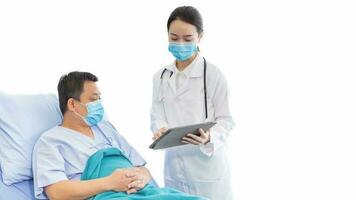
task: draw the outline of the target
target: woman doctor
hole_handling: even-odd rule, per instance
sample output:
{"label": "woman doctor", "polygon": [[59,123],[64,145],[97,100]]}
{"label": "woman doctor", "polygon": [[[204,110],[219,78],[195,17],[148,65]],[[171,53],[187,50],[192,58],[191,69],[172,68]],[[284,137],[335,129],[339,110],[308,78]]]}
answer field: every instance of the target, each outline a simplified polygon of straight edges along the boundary
{"label": "woman doctor", "polygon": [[210,121],[216,121],[216,125],[206,132],[200,130],[200,137],[188,133],[181,141],[189,145],[184,145],[167,149],[165,153],[165,159],[164,176],[165,186],[174,188],[191,194],[200,195],[215,200],[233,200],[226,150],[226,145],[229,133],[235,125],[229,111],[227,83],[221,71],[214,65],[208,62],[201,54],[198,47],[203,34],[203,25],[202,18],[198,10],[190,6],[183,6],[175,9],[171,14],[167,23],[169,43],[168,50],[175,56],[175,61],[159,70],[153,77],[153,100],[151,110],[151,128],[154,134],[154,140],[160,137],[168,128]]}

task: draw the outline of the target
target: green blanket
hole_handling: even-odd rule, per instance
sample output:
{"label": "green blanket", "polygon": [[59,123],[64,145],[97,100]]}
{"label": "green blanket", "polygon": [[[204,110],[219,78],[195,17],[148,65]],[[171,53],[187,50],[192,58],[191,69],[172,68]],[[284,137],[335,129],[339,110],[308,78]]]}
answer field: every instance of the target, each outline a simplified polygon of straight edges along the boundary
{"label": "green blanket", "polygon": [[[115,148],[110,148],[104,149],[98,151],[90,157],[86,164],[86,167],[81,177],[82,180],[89,180],[109,176],[114,170],[122,168],[128,168],[133,167],[132,163],[127,158],[119,149]],[[125,192],[120,192],[110,191],[102,193],[90,198],[90,200],[177,200],[206,200],[206,198],[190,195],[171,188],[158,188],[151,184],[147,184],[144,188],[133,194],[128,194]]]}

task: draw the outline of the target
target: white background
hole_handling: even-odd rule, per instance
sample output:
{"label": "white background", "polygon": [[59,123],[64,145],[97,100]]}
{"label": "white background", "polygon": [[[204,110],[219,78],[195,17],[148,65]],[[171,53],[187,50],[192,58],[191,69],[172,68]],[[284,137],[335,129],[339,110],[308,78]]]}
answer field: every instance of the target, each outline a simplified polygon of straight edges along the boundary
{"label": "white background", "polygon": [[356,72],[356,9],[354,1],[336,0],[292,0],[200,1],[74,1],[32,1],[9,0],[0,2],[0,88],[3,92],[19,94],[56,93],[57,81],[62,74],[75,70],[89,71],[97,75],[106,108],[112,121],[117,128],[146,159],[154,176],[162,185],[163,152],[153,152],[147,148],[151,141],[149,117],[153,73],[173,59],[167,50],[166,22],[171,11],[178,5],[195,5],[203,15],[205,32],[200,48],[207,59],[221,68],[229,82],[231,94],[231,110],[237,125],[231,136],[229,156],[236,199],[243,200],[282,199],[313,199],[356,199]]}

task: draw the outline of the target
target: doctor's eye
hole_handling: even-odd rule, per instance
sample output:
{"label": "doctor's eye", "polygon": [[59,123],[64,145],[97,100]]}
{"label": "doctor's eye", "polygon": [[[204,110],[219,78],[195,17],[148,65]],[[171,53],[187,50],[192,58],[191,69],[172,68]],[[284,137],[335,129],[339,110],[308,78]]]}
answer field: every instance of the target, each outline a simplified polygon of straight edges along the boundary
{"label": "doctor's eye", "polygon": [[180,38],[176,35],[170,35],[169,39],[173,41],[176,41]]}

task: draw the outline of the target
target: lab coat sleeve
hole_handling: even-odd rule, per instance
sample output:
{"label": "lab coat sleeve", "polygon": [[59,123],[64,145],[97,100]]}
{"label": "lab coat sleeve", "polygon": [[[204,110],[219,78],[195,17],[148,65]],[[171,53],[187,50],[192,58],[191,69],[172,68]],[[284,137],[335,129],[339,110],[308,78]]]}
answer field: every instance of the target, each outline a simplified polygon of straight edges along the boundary
{"label": "lab coat sleeve", "polygon": [[223,146],[226,145],[227,139],[231,131],[235,125],[230,112],[229,105],[229,94],[227,82],[225,78],[219,70],[215,77],[216,77],[213,86],[210,90],[208,85],[208,91],[211,95],[211,101],[215,111],[213,120],[217,122],[215,126],[210,129],[210,142],[204,145],[200,145],[200,148],[203,153],[210,156],[216,151]]}
{"label": "lab coat sleeve", "polygon": [[168,127],[168,124],[165,115],[163,101],[162,102],[163,98],[160,90],[161,80],[157,73],[153,79],[153,88],[152,103],[150,112],[151,124],[151,129],[153,133],[157,132],[160,128],[164,127]]}

